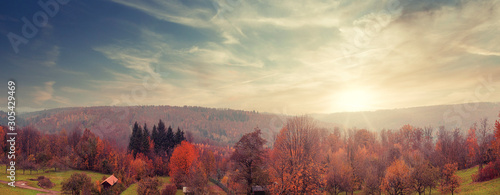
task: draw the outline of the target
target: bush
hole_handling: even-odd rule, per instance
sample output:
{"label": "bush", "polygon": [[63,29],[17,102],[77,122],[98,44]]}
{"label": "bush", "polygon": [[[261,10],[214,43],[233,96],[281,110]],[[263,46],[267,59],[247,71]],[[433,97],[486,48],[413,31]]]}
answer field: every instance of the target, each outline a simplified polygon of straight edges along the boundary
{"label": "bush", "polygon": [[37,185],[43,188],[51,188],[55,186],[55,184],[50,181],[50,179],[43,176],[39,176],[37,179],[38,181]]}
{"label": "bush", "polygon": [[137,193],[140,194],[155,195],[159,195],[160,193],[161,192],[157,189],[160,185],[160,181],[155,177],[146,177],[148,178],[144,178],[139,181],[138,186]]}
{"label": "bush", "polygon": [[73,194],[79,195],[80,193],[87,194],[85,193],[90,193],[92,186],[91,178],[87,175],[84,173],[73,173],[69,179],[65,181],[62,182],[62,190],[64,193]]}
{"label": "bush", "polygon": [[177,191],[177,189],[175,185],[173,184],[169,184],[165,185],[165,186],[163,190],[162,189],[161,195],[175,195]]}
{"label": "bush", "polygon": [[496,160],[487,164],[484,168],[479,170],[477,174],[472,175],[472,178],[474,182],[481,182],[491,180],[495,178],[500,177],[500,160]]}

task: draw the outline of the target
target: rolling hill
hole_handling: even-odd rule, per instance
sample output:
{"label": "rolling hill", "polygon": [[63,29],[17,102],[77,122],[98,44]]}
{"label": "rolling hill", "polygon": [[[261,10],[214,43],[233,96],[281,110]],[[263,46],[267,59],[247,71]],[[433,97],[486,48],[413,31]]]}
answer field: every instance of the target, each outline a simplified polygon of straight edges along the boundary
{"label": "rolling hill", "polygon": [[[288,116],[250,111],[185,106],[181,107],[175,106],[135,106],[121,107],[104,106],[100,107],[83,107],[61,108],[25,113],[18,115],[18,125],[30,125],[46,133],[56,133],[64,129],[70,131],[76,128],[89,129],[100,137],[114,141],[121,146],[127,146],[133,123],[137,120],[142,126],[145,122],[151,132],[153,124],[157,124],[159,119],[163,120],[166,125],[171,125],[174,129],[178,127],[185,131],[190,132],[198,143],[208,143],[222,146],[233,145],[242,135],[251,131],[256,127],[262,129],[264,137],[268,140],[272,140],[274,134],[278,133]],[[445,126],[448,130],[457,127],[466,131],[474,122],[478,122],[481,118],[488,118],[491,126],[497,118],[500,110],[500,103],[478,103],[470,104],[444,105],[361,112],[322,114],[312,114],[311,116],[318,120],[319,126],[329,129],[334,127],[347,128],[364,128],[374,131],[385,129],[398,129],[407,123],[419,127],[434,127]],[[6,113],[0,111],[0,121],[2,125],[6,125]]]}
{"label": "rolling hill", "polygon": [[244,134],[249,132],[258,127],[263,129],[265,139],[271,139],[274,133],[279,130],[286,119],[278,115],[268,114],[263,114],[252,111],[248,111],[225,109],[219,109],[198,107],[154,106],[144,106],[114,107],[104,106],[102,107],[84,107],[62,108],[26,113],[19,116],[24,119],[24,125],[31,125],[43,132],[52,133],[56,133],[64,129],[70,131],[76,128],[83,129],[88,128],[97,135],[106,139],[114,140],[119,145],[124,146],[128,143],[130,135],[132,131],[132,126],[136,121],[142,125],[146,123],[150,132],[155,124],[161,119],[167,126],[170,125],[174,130],[178,127],[185,131],[190,132],[198,143],[209,143],[213,145],[233,145]]}

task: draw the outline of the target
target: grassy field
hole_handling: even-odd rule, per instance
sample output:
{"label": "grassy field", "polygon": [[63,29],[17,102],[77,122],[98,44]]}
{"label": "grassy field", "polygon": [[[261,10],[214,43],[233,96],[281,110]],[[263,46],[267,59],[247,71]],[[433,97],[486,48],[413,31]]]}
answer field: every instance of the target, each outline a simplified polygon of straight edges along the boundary
{"label": "grassy field", "polygon": [[[137,193],[137,183],[131,185],[120,195],[136,195]],[[170,183],[170,177],[159,177],[161,183],[162,188],[164,184],[169,183]],[[177,190],[176,195],[183,195],[183,194],[182,190]]]}
{"label": "grassy field", "polygon": [[484,182],[472,182],[472,180],[471,176],[476,173],[477,173],[478,169],[478,167],[477,166],[472,168],[464,170],[459,171],[458,170],[457,175],[461,177],[462,181],[460,188],[460,193],[463,194],[470,194],[485,195],[492,194],[490,195],[496,194],[500,194],[500,178],[499,178]]}
{"label": "grassy field", "polygon": [[40,192],[32,190],[25,189],[19,188],[14,188],[5,184],[0,184],[0,194],[17,195],[35,195],[39,193],[41,193]]}
{"label": "grassy field", "polygon": [[[478,182],[472,182],[471,175],[477,173],[478,167],[474,167],[472,168],[458,171],[457,174],[461,179],[460,194],[478,194],[476,195],[500,194],[500,178],[484,182],[476,183]],[[22,175],[22,171],[18,171],[16,177],[16,181],[26,181],[29,186],[40,188],[37,184],[37,181],[31,181],[28,179],[34,179],[41,175],[47,177],[56,185],[50,190],[61,191],[61,182],[70,177],[74,173],[85,173],[91,177],[93,182],[97,180],[101,180],[103,176],[107,177],[109,175],[88,171],[70,170],[54,172],[52,169],[46,173],[39,171],[38,173],[34,172],[30,175],[28,170]],[[0,194],[18,195],[30,194],[34,195],[38,193],[37,191],[18,188],[13,188],[4,184],[0,184]],[[137,184],[133,184],[122,193],[122,195],[136,195]],[[0,180],[7,181],[5,171],[0,171]],[[169,183],[170,177],[160,177],[162,184]],[[431,194],[440,194],[437,189],[433,189]],[[182,194],[182,190],[178,190],[176,194],[180,195]],[[5,170],[5,165],[0,165],[1,170]],[[361,193],[361,191],[357,191],[356,194]],[[220,194],[224,194],[222,191]]]}
{"label": "grassy field", "polygon": [[[489,181],[483,182],[472,182],[472,175],[478,172],[478,166],[472,168],[463,170],[457,171],[457,174],[461,179],[460,191],[459,194],[485,195],[496,195],[500,194],[500,177]],[[432,194],[441,194],[437,188],[432,189]],[[363,191],[357,191],[353,194],[363,194]],[[428,194],[428,189],[426,189],[426,194]]]}
{"label": "grassy field", "polygon": [[[88,171],[73,170],[59,171],[55,172],[52,168],[51,170],[45,170],[48,172],[39,171],[38,172],[34,171],[31,176],[27,170],[24,175],[22,171],[16,171],[16,181],[26,181],[28,186],[32,186],[33,187],[43,189],[36,184],[39,182],[28,180],[31,179],[35,179],[39,176],[44,176],[50,179],[55,186],[49,190],[60,191],[62,187],[61,183],[68,178],[74,173],[85,173],[90,176],[93,182],[98,181],[96,180],[101,180],[103,176],[108,177],[109,175]],[[8,180],[5,173],[5,165],[1,165],[0,168],[0,180],[4,180],[4,181]],[[23,194],[36,194],[35,191],[20,189],[16,189]],[[0,192],[12,188],[4,184],[0,184]],[[15,194],[14,190],[12,193]],[[9,193],[10,195],[10,190]]]}

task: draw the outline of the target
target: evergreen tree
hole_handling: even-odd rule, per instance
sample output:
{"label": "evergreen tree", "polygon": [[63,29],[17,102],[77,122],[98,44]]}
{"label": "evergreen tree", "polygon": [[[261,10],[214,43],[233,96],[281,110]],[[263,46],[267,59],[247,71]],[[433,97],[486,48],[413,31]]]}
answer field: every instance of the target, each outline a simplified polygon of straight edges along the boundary
{"label": "evergreen tree", "polygon": [[145,122],[143,130],[143,135],[147,136],[145,137],[150,137],[150,133],[148,127],[147,129],[147,125]]}
{"label": "evergreen tree", "polygon": [[165,146],[164,144],[165,150],[165,151],[170,152],[168,151],[171,151],[169,150],[174,148],[174,136],[173,129],[169,126],[167,131],[166,136],[164,140]]}
{"label": "evergreen tree", "polygon": [[128,151],[133,153],[135,159],[137,152],[141,152],[142,140],[141,142],[143,135],[142,128],[139,126],[137,122],[135,122],[130,140],[128,148]]}
{"label": "evergreen tree", "polygon": [[155,138],[154,136],[155,146],[155,150],[157,150],[157,153],[161,153],[166,151],[166,141],[167,136],[165,124],[160,120],[157,128],[158,134]]}
{"label": "evergreen tree", "polygon": [[144,126],[141,141],[141,152],[144,154],[148,154],[149,152],[149,142],[150,138],[149,131],[145,122]]}
{"label": "evergreen tree", "polygon": [[154,125],[152,130],[151,137],[152,141],[153,139],[154,145],[154,151],[155,153],[159,153],[159,148],[157,142],[157,138],[159,133],[158,133],[156,125]]}
{"label": "evergreen tree", "polygon": [[179,144],[183,141],[186,140],[185,135],[184,137],[184,132],[180,130],[179,126],[176,133],[175,132],[174,143],[174,147]]}

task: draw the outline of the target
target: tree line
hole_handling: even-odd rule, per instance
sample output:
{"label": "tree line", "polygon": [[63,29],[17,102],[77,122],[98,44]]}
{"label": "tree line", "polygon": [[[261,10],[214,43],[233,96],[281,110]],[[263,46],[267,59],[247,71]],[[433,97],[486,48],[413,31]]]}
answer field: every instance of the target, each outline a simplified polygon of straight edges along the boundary
{"label": "tree line", "polygon": [[[493,135],[488,128],[487,120],[482,120],[480,125],[473,125],[464,137],[459,129],[448,130],[443,127],[435,129],[429,127],[421,128],[405,125],[398,130],[384,130],[377,133],[361,129],[349,129],[342,131],[338,128],[331,131],[317,127],[313,119],[302,116],[290,118],[285,125],[272,141],[271,147],[266,147],[267,140],[262,138],[262,132],[258,129],[245,135],[234,145],[230,154],[225,157],[228,161],[228,167],[222,179],[214,181],[228,188],[228,193],[242,193],[251,194],[254,187],[259,186],[270,194],[338,194],[342,193],[351,194],[359,190],[366,194],[409,194],[413,193],[424,194],[437,190],[443,194],[460,192],[460,178],[455,171],[479,165],[479,172],[473,175],[473,180],[478,182],[500,177],[500,124],[496,120]],[[183,159],[181,165],[177,166],[171,161],[170,168],[172,171],[182,166],[182,171],[171,172],[172,180],[178,184],[186,184],[202,192],[206,188],[207,178],[214,172],[206,171],[199,149],[186,143],[185,151],[177,153],[175,148],[172,159]],[[204,182],[190,183],[197,177],[206,178],[196,180]]]}
{"label": "tree line", "polygon": [[170,126],[166,129],[164,122],[161,120],[159,120],[158,126],[154,125],[151,133],[150,133],[146,123],[143,127],[136,122],[134,124],[128,147],[128,151],[133,153],[135,159],[137,153],[147,154],[152,151],[158,155],[170,154],[174,147],[179,144],[186,139],[182,130],[178,127],[176,132],[174,134],[172,127]]}
{"label": "tree line", "polygon": [[[449,130],[443,127],[435,129],[428,127],[423,128],[406,125],[397,130],[383,130],[379,132],[372,132],[365,129],[345,129],[335,128],[331,130],[319,128],[313,119],[305,116],[290,117],[281,130],[270,140],[263,139],[261,130],[257,128],[253,131],[245,134],[231,148],[195,143],[185,137],[183,132],[179,127],[175,133],[172,127],[166,127],[161,120],[149,131],[147,124],[141,125],[134,123],[127,149],[118,147],[111,141],[103,140],[87,129],[82,131],[77,128],[68,133],[64,130],[57,134],[42,134],[33,127],[26,127],[19,129],[16,153],[21,155],[16,160],[19,169],[33,171],[48,169],[60,170],[69,168],[95,171],[108,174],[113,174],[120,180],[114,191],[107,191],[94,184],[88,184],[89,194],[118,194],[132,183],[139,182],[138,193],[147,192],[167,194],[188,185],[195,194],[202,194],[210,191],[209,182],[215,183],[228,193],[242,193],[251,194],[257,185],[270,194],[312,194],[325,193],[329,194],[352,193],[360,190],[367,194],[404,194],[413,193],[424,194],[436,189],[443,193],[455,193],[460,191],[460,179],[456,174],[457,170],[479,166],[479,171],[473,176],[473,180],[479,182],[489,180],[500,176],[500,123],[496,121],[492,133],[486,120],[479,121],[479,125],[472,125],[465,135],[458,129]],[[173,185],[162,184],[154,177],[169,175]],[[3,160],[8,149],[4,141],[0,143]],[[0,127],[0,137],[5,139],[6,129]],[[88,181],[84,175],[76,175],[76,179]],[[71,179],[64,183],[71,184]]]}

